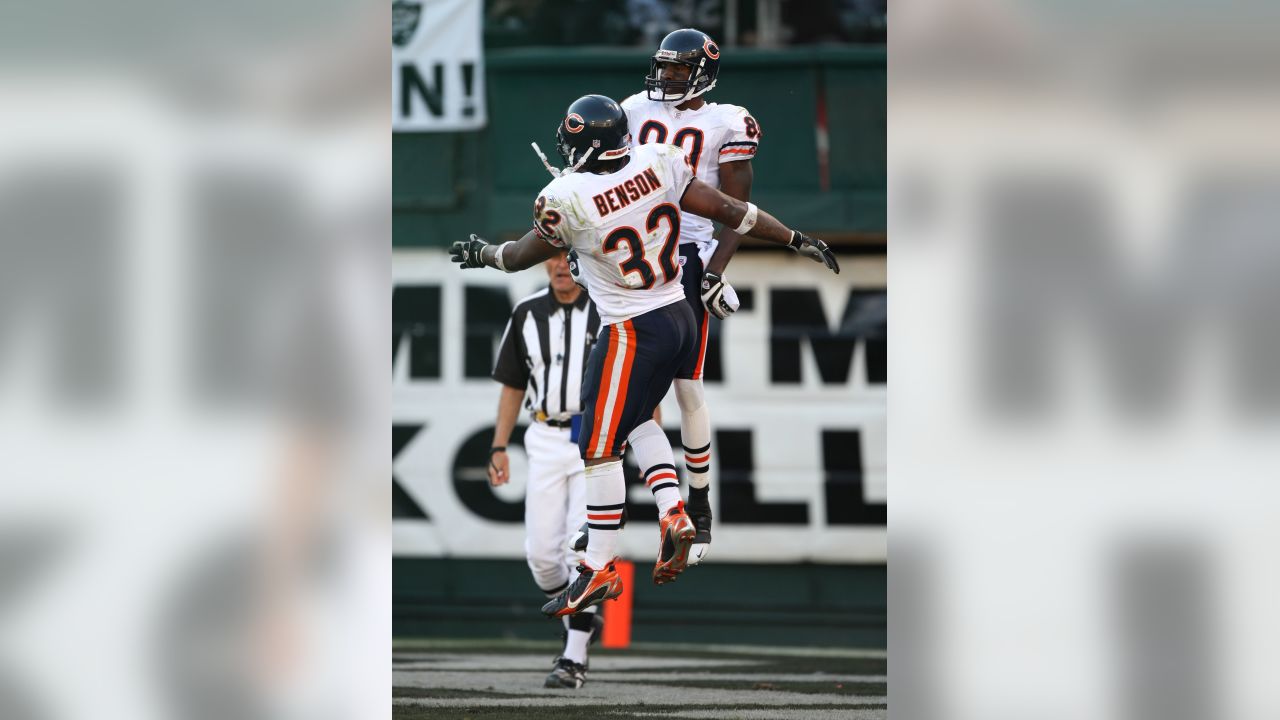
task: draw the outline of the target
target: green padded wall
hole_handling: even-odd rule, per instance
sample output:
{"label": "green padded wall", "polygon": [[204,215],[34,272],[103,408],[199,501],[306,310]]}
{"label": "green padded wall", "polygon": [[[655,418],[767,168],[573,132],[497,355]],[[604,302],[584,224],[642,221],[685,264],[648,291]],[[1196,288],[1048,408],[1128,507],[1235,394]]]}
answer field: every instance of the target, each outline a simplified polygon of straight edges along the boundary
{"label": "green padded wall", "polygon": [[[649,582],[647,565],[637,562],[634,595],[632,638],[638,642],[655,642],[677,637],[683,642],[736,643],[748,637],[751,644],[865,647],[886,647],[886,565],[858,565],[709,563],[683,574],[678,582],[658,587]],[[551,639],[560,635],[558,621],[550,622],[538,611],[544,601],[523,561],[398,557],[393,559],[393,636],[397,638],[442,637]]]}
{"label": "green padded wall", "polygon": [[[648,52],[631,48],[518,48],[486,53],[486,79],[489,126],[475,133],[396,133],[393,139],[394,245],[443,247],[473,231],[492,239],[516,237],[527,229],[536,192],[551,179],[528,145],[534,140],[558,163],[553,147],[554,129],[565,106],[582,94],[595,92],[621,99],[639,90],[648,67]],[[753,199],[805,231],[830,234],[883,234],[885,230],[885,53],[883,48],[828,47],[764,51],[742,49],[726,51],[717,88],[708,96],[711,101],[743,105],[757,118],[764,132],[755,166]],[[815,129],[820,90],[826,98],[830,144],[830,191],[821,191]]]}

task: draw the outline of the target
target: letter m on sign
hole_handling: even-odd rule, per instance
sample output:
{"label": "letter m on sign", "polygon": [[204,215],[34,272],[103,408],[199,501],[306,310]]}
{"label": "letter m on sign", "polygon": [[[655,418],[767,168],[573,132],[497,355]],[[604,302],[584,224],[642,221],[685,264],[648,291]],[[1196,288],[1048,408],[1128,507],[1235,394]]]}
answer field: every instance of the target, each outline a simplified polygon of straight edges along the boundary
{"label": "letter m on sign", "polygon": [[860,341],[865,349],[866,383],[871,384],[885,384],[887,371],[887,315],[886,294],[884,290],[850,290],[840,323],[833,329],[828,322],[819,293],[814,289],[772,289],[770,293],[770,378],[772,383],[801,383],[801,347],[806,340],[811,346],[823,384],[844,384],[848,381],[856,346]]}

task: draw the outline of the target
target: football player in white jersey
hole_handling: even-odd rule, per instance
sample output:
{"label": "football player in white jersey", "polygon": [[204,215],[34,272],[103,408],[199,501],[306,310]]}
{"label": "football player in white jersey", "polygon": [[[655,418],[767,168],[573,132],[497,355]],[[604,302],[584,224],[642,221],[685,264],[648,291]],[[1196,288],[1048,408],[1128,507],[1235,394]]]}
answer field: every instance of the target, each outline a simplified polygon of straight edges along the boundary
{"label": "football player in white jersey", "polygon": [[652,415],[680,369],[698,349],[694,315],[685,299],[677,250],[684,211],[723,223],[741,233],[785,245],[838,273],[837,261],[825,243],[790,229],[756,206],[730,197],[695,178],[683,150],[665,143],[631,147],[626,115],[616,101],[591,94],[571,103],[557,129],[557,148],[568,166],[563,170],[547,167],[557,177],[540,192],[534,205],[534,229],[519,240],[493,246],[474,235],[451,246],[452,259],[464,268],[493,267],[510,273],[535,266],[566,246],[576,250],[590,295],[603,323],[583,381],[583,421],[578,443],[586,468],[587,519],[590,530],[585,559],[571,585],[541,608],[549,616],[572,615],[620,594],[623,586],[613,563],[626,492],[621,456],[630,446],[659,507],[660,540],[653,578],[657,584],[673,581],[686,567],[696,531],[680,499],[671,448]]}
{"label": "football player in white jersey", "polygon": [[[644,90],[621,102],[633,134],[633,146],[667,142],[685,149],[694,178],[744,202],[749,201],[753,175],[751,162],[762,134],[758,122],[741,106],[706,102],[704,95],[716,86],[721,50],[711,37],[696,29],[679,29],[666,36],[653,56]],[[685,296],[694,312],[700,344],[694,358],[677,373],[674,387],[681,414],[681,437],[689,482],[688,513],[697,530],[689,563],[696,564],[706,556],[711,540],[712,509],[708,498],[711,427],[702,381],[707,336],[711,315],[722,320],[738,308],[738,297],[725,278],[725,268],[740,242],[740,235],[727,225],[714,240],[712,221],[687,212],[682,216],[679,243]]]}

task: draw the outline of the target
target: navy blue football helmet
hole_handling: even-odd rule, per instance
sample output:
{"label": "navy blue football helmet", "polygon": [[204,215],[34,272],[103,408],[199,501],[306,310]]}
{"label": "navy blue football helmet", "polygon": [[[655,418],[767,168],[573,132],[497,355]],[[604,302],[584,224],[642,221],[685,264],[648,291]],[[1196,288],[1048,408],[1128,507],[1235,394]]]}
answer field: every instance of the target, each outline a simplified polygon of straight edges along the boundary
{"label": "navy blue football helmet", "polygon": [[[671,32],[662,41],[659,48],[652,57],[650,71],[644,82],[648,99],[668,102],[682,102],[706,93],[715,86],[719,68],[720,50],[717,44],[707,35],[699,30],[687,28]],[[686,81],[663,80],[661,76],[661,64],[674,63],[690,67],[690,75]]]}
{"label": "navy blue football helmet", "polygon": [[[591,172],[604,162],[620,159],[628,154],[631,140],[626,115],[617,102],[603,95],[586,95],[573,102],[567,109],[564,118],[556,130],[557,150],[567,164],[566,170],[579,169]],[[589,149],[591,153],[586,162],[582,161]]]}

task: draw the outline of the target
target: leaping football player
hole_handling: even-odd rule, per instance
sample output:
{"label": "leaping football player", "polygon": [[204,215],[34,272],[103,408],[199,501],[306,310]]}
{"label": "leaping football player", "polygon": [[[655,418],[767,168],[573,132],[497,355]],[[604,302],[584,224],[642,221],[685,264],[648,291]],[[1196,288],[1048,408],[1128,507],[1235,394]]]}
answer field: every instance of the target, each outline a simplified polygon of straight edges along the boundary
{"label": "leaping football player", "polygon": [[533,267],[568,246],[577,252],[581,274],[601,317],[601,328],[583,380],[583,421],[578,443],[585,467],[589,536],[584,560],[570,585],[541,608],[549,616],[573,615],[621,594],[623,588],[614,561],[626,492],[622,460],[629,443],[659,509],[660,539],[652,579],[659,585],[674,580],[686,567],[696,531],[680,498],[671,448],[652,414],[678,374],[698,350],[697,324],[682,287],[678,247],[685,212],[734,227],[735,232],[785,245],[838,273],[839,265],[826,243],[788,228],[756,205],[733,198],[696,178],[684,150],[671,144],[653,143],[632,147],[627,116],[617,102],[600,95],[587,95],[570,104],[557,128],[557,149],[568,166],[561,171],[545,164],[555,177],[539,194],[534,204],[533,229],[519,240],[493,246],[475,235],[451,245],[452,260],[465,268],[493,267],[509,273]]}
{"label": "leaping football player", "polygon": [[[652,57],[643,92],[630,96],[621,103],[633,133],[632,145],[669,143],[684,148],[693,177],[739,201],[749,202],[753,176],[752,161],[761,138],[760,126],[747,110],[737,105],[710,103],[703,97],[716,86],[722,50],[709,36],[697,29],[681,29],[667,34]],[[683,291],[696,319],[697,350],[678,371],[673,385],[681,414],[681,438],[689,487],[687,511],[697,531],[688,563],[697,564],[706,556],[711,540],[712,511],[709,499],[709,465],[711,454],[711,424],[702,381],[710,318],[724,319],[740,306],[737,296],[725,277],[726,266],[740,244],[740,235],[729,226],[723,227],[716,241],[711,220],[692,213],[681,214],[679,246]]]}

